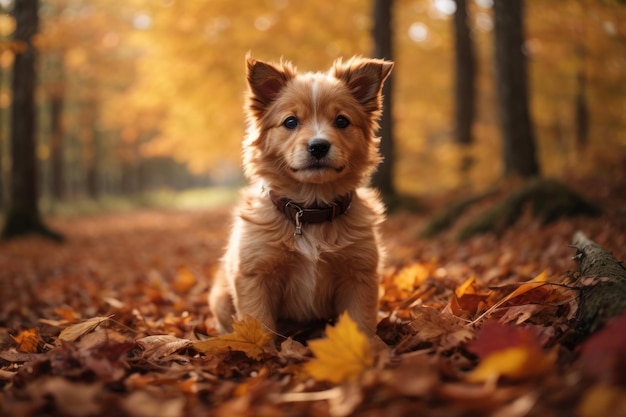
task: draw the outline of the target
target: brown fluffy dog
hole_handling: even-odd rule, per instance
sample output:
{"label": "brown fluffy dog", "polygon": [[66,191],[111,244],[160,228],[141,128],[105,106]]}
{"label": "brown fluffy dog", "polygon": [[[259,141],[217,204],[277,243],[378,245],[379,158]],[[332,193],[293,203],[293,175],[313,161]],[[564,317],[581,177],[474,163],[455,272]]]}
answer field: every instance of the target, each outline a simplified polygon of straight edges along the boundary
{"label": "brown fluffy dog", "polygon": [[328,72],[299,74],[289,62],[267,63],[247,57],[247,79],[249,86],[247,109],[249,128],[243,144],[244,170],[251,184],[243,193],[228,246],[209,298],[210,305],[221,333],[231,331],[233,316],[241,320],[251,315],[274,332],[281,321],[303,322],[334,319],[345,310],[368,335],[374,336],[377,319],[379,272],[382,254],[378,228],[384,217],[384,208],[376,192],[365,187],[381,158],[378,151],[379,138],[375,137],[382,108],[382,85],[394,64],[383,60],[353,58],[345,62],[337,60]]}

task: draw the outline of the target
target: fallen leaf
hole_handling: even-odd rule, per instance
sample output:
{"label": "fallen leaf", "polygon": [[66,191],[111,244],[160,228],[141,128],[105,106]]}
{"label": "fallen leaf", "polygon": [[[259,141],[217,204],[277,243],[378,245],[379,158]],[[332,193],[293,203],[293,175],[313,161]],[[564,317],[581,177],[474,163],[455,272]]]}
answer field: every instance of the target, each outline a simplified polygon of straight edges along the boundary
{"label": "fallen leaf", "polygon": [[159,359],[164,357],[189,346],[192,344],[192,340],[178,338],[170,335],[152,335],[154,336],[149,336],[136,340],[137,344],[144,350],[143,356],[148,359]]}
{"label": "fallen leaf", "polygon": [[300,360],[304,360],[309,359],[309,349],[299,342],[295,340],[290,337],[285,340],[281,344],[279,355],[284,358],[291,359]]}
{"label": "fallen leaf", "polygon": [[135,391],[127,397],[123,399],[122,406],[125,411],[131,416],[136,417],[182,417],[185,404],[185,398],[181,397],[169,399],[157,398],[145,391]]}
{"label": "fallen leaf", "polygon": [[476,284],[475,276],[471,275],[465,282],[455,289],[452,299],[450,303],[450,308],[453,314],[460,317],[468,316],[472,316],[484,306],[486,301],[492,292],[488,291],[479,291],[479,290]]}
{"label": "fallen leaf", "polygon": [[101,398],[103,391],[103,385],[99,383],[88,384],[71,382],[64,378],[60,377],[48,377],[28,388],[35,394],[49,396],[54,399],[54,403],[57,411],[63,415],[74,417],[86,417],[100,414],[102,410]]}
{"label": "fallen leaf", "polygon": [[335,326],[327,326],[326,330],[327,338],[309,341],[309,347],[316,357],[304,365],[305,372],[316,380],[327,381],[337,384],[346,381],[355,381],[364,371],[372,366],[373,360],[369,340],[358,328],[357,324],[351,319],[348,313],[344,313],[339,319]]}
{"label": "fallen leaf", "polygon": [[541,348],[537,341],[534,331],[529,328],[520,327],[503,324],[493,320],[488,320],[483,325],[475,339],[467,343],[466,348],[467,350],[482,359],[494,352],[510,348],[519,346],[536,344],[537,348]]}
{"label": "fallen leaf", "polygon": [[63,320],[67,322],[75,322],[79,320],[80,319],[80,315],[76,313],[73,309],[69,308],[65,307],[67,308],[56,308],[52,311],[57,315]]}
{"label": "fallen leaf", "polygon": [[[439,311],[435,309],[427,307],[421,307],[414,310],[414,319],[408,326],[415,332],[418,339],[423,342],[429,342],[442,345],[446,349],[456,346],[460,343],[473,338],[474,334],[473,330],[466,325],[461,319],[454,315],[449,313]],[[400,345],[404,345],[410,341],[406,339],[407,340]],[[410,346],[402,346],[402,348],[407,348]]]}
{"label": "fallen leaf", "polygon": [[42,354],[36,353],[24,353],[11,350],[6,351],[0,351],[0,358],[8,362],[15,363],[21,363],[28,362],[36,360],[42,356]]}
{"label": "fallen leaf", "polygon": [[412,291],[426,280],[430,274],[430,269],[426,265],[419,263],[414,263],[403,268],[395,275],[393,281],[400,291]]}
{"label": "fallen leaf", "polygon": [[76,340],[85,334],[90,332],[96,328],[100,324],[108,320],[111,316],[107,317],[95,317],[74,325],[72,325],[64,329],[59,335],[58,340],[67,341],[71,342]]}
{"label": "fallen leaf", "polygon": [[544,351],[541,346],[535,334],[529,329],[510,326],[491,321],[487,321],[481,330],[476,340],[469,342],[466,347],[468,351],[476,354],[480,359],[478,366],[466,377],[469,382],[481,382],[495,380],[502,376],[514,380],[520,380],[542,375],[550,369],[556,358],[556,351]]}
{"label": "fallen leaf", "polygon": [[262,358],[264,350],[272,339],[272,335],[264,329],[261,323],[252,317],[248,317],[243,321],[235,321],[233,324],[233,333],[222,335],[202,341],[193,343],[193,348],[202,353],[216,354],[223,353],[233,350],[242,352],[252,359],[258,360]]}
{"label": "fallen leaf", "polygon": [[554,362],[554,355],[526,346],[519,346],[494,352],[489,355],[467,376],[467,380],[471,382],[483,382],[497,379],[502,376],[515,380],[525,379],[541,375],[547,372]]}
{"label": "fallen leaf", "polygon": [[24,330],[14,337],[13,338],[17,344],[16,351],[24,353],[38,353],[40,344],[43,342],[38,330],[35,328],[30,329]]}
{"label": "fallen leaf", "polygon": [[536,288],[543,286],[547,283],[547,275],[546,271],[541,272],[541,273],[531,280],[523,283],[515,290],[506,297],[504,299],[505,302],[521,295]]}
{"label": "fallen leaf", "polygon": [[439,382],[439,373],[435,362],[432,356],[409,354],[400,356],[398,366],[388,371],[390,383],[396,390],[406,396],[419,397],[424,397],[430,394]]}
{"label": "fallen leaf", "polygon": [[577,408],[577,417],[583,417],[610,416],[622,416],[626,415],[626,390],[619,387],[601,384],[593,387],[586,392],[581,402]]}
{"label": "fallen leaf", "polygon": [[626,383],[626,313],[623,314],[611,320],[600,330],[587,339],[580,347],[580,362],[585,372],[590,375],[602,381],[609,382]]}
{"label": "fallen leaf", "polygon": [[180,294],[184,294],[188,292],[192,287],[196,285],[197,281],[195,276],[188,268],[184,267],[178,267],[177,273],[173,282],[172,286],[175,291]]}
{"label": "fallen leaf", "polygon": [[[488,316],[499,308],[506,303],[515,298],[525,294],[532,290],[542,287],[548,284],[546,271],[544,271],[528,282],[521,283],[515,290],[499,301],[492,306],[472,322],[475,323]],[[540,301],[545,302],[545,299]]]}

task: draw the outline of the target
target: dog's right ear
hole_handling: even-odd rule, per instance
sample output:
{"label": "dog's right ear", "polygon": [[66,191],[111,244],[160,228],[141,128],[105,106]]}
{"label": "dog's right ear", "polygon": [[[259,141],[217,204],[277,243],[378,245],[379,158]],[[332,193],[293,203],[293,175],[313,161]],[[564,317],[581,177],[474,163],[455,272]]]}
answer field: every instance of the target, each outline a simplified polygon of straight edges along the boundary
{"label": "dog's right ear", "polygon": [[248,56],[246,57],[247,67],[247,80],[250,88],[252,101],[251,106],[253,109],[261,111],[269,105],[276,97],[289,80],[295,76],[295,69],[287,62],[282,62],[279,64],[272,64],[257,60]]}

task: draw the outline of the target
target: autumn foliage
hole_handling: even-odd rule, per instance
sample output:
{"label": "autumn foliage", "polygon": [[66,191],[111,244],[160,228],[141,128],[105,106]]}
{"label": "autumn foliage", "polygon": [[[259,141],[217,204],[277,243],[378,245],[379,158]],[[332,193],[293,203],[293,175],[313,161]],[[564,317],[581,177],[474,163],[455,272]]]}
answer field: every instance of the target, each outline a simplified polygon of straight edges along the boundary
{"label": "autumn foliage", "polygon": [[[302,70],[320,70],[339,57],[373,54],[371,0],[345,0],[340,2],[248,1],[245,8],[233,1],[162,1],[130,0],[120,4],[106,0],[82,2],[42,0],[41,34],[37,39],[41,54],[41,111],[62,99],[64,104],[63,124],[67,138],[69,172],[98,167],[105,186],[136,164],[153,157],[172,157],[189,165],[196,172],[208,172],[220,181],[237,173],[243,125],[244,55],[249,51],[262,60],[291,59]],[[500,137],[497,126],[493,56],[493,13],[488,1],[467,2],[477,65],[475,143],[462,149],[454,145],[453,118],[453,35],[449,1],[414,0],[394,2],[394,121],[396,148],[396,186],[402,192],[419,192],[470,184],[484,187],[501,176]],[[551,0],[525,1],[527,37],[525,48],[529,66],[531,106],[543,173],[553,176],[565,176],[574,170],[587,172],[600,168],[609,170],[620,164],[617,155],[624,152],[623,133],[625,128],[621,108],[624,80],[625,7],[618,0],[596,1],[563,0],[557,5]],[[46,123],[42,123],[38,154],[43,165],[51,164],[55,150]],[[585,99],[588,144],[576,144],[577,101]],[[455,168],[468,155],[474,162],[468,176],[459,176]],[[7,72],[13,55],[6,49],[0,57],[0,66]],[[10,34],[10,22],[0,21],[0,33]],[[0,108],[7,108],[11,97],[4,93]]]}
{"label": "autumn foliage", "polygon": [[558,414],[579,416],[622,415],[626,410],[624,314],[581,343],[571,343],[572,321],[578,308],[577,287],[593,285],[600,277],[580,277],[569,244],[574,231],[581,228],[621,259],[626,258],[626,224],[614,208],[625,202],[616,189],[595,195],[608,209],[601,218],[575,218],[541,226],[532,219],[523,220],[499,237],[484,234],[460,243],[450,235],[431,240],[416,239],[429,215],[395,213],[385,225],[384,233],[390,259],[381,286],[380,322],[375,340],[362,335],[348,314],[316,328],[296,328],[291,335],[270,334],[254,318],[235,323],[233,334],[217,335],[206,301],[212,275],[226,238],[229,208],[182,212],[146,212],[53,220],[52,225],[68,232],[69,242],[61,246],[33,236],[2,243],[0,247],[0,388],[0,415],[102,416],[111,415],[179,417],[209,415],[335,416],[362,415],[476,415],[545,416]]}

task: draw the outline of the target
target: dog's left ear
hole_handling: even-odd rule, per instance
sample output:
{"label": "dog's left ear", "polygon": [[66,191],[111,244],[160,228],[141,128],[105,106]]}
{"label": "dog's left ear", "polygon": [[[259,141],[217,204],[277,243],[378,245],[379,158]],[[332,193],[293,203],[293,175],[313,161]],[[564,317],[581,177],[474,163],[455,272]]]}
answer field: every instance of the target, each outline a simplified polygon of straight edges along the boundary
{"label": "dog's left ear", "polygon": [[354,96],[361,104],[366,106],[370,111],[379,110],[381,106],[380,100],[383,83],[390,73],[394,65],[393,62],[377,59],[368,59],[355,57],[344,63],[341,59],[335,62],[331,71],[336,78],[344,81]]}

